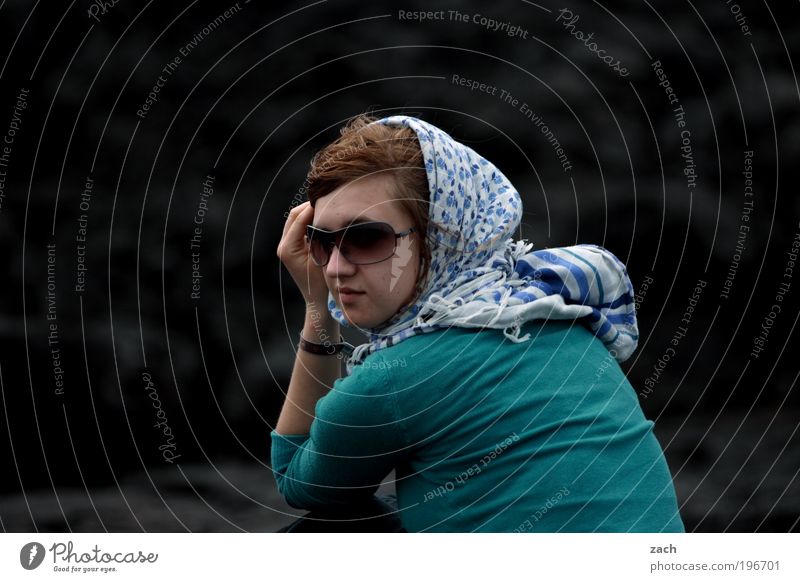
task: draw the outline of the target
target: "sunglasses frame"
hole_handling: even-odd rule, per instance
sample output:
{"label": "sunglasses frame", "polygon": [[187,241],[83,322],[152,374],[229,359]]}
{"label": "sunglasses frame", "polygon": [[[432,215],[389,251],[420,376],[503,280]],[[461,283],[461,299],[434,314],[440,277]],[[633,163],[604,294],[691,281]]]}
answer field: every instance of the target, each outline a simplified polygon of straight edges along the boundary
{"label": "sunglasses frame", "polygon": [[[338,230],[330,231],[320,229],[311,225],[307,225],[305,238],[306,244],[309,248],[309,256],[316,266],[323,267],[329,263],[332,250],[332,246],[336,246],[340,251],[348,262],[358,265],[376,264],[387,260],[393,256],[397,248],[397,240],[416,231],[416,227],[412,227],[402,232],[395,232],[391,225],[385,222],[377,221],[372,221],[353,224]],[[394,235],[394,245],[391,253],[386,257],[379,260],[367,262],[354,262],[346,254],[342,252],[340,245],[342,237],[348,230],[359,229],[360,227],[378,225],[376,224],[386,225]],[[328,243],[332,242],[331,246],[325,248],[331,248],[331,252],[328,253],[326,261],[322,264],[318,264],[314,258],[310,250],[311,239],[316,235],[320,238],[324,238]],[[319,237],[320,233],[323,237]]]}

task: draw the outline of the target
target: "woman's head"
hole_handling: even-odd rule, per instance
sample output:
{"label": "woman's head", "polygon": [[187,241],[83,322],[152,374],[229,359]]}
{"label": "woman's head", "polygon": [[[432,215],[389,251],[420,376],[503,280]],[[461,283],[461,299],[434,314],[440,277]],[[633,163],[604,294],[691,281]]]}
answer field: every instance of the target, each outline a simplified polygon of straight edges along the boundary
{"label": "woman's head", "polygon": [[[426,238],[428,223],[428,183],[422,154],[416,134],[412,129],[373,123],[377,119],[359,115],[344,127],[339,138],[321,150],[313,159],[308,177],[308,197],[315,210],[312,226],[328,231],[337,230],[359,222],[381,222],[390,225],[395,234],[414,228],[408,235],[397,237],[395,252],[385,260],[369,264],[352,263],[335,245],[323,270],[328,287],[339,308],[350,323],[363,328],[379,327],[417,300],[424,287],[430,261],[430,251]],[[361,293],[349,294],[340,292],[340,288],[348,288]]]}

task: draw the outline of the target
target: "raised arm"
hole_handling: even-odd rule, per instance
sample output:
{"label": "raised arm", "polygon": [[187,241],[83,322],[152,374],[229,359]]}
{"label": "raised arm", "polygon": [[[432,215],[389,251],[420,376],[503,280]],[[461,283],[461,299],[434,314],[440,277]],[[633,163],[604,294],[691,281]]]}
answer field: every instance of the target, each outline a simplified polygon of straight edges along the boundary
{"label": "raised arm", "polygon": [[[305,339],[315,343],[338,342],[340,335],[339,324],[330,315],[326,307],[328,291],[321,268],[316,266],[310,259],[304,237],[306,226],[313,221],[314,209],[309,202],[304,202],[291,210],[284,227],[282,238],[277,249],[277,255],[289,272],[302,294],[306,304],[306,313],[302,334]],[[298,349],[285,402],[275,429],[279,434],[307,435],[314,417],[314,409],[317,401],[329,391],[335,380],[341,377],[341,360],[336,356],[312,354]]]}

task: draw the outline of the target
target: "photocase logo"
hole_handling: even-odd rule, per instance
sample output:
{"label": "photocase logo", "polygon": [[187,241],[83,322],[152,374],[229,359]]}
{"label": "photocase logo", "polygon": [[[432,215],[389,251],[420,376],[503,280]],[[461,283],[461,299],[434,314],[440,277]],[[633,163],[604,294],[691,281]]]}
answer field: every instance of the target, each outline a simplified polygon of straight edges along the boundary
{"label": "photocase logo", "polygon": [[38,567],[43,561],[45,557],[45,549],[42,544],[35,542],[30,542],[23,546],[20,552],[20,562],[23,568],[27,570],[32,570]]}

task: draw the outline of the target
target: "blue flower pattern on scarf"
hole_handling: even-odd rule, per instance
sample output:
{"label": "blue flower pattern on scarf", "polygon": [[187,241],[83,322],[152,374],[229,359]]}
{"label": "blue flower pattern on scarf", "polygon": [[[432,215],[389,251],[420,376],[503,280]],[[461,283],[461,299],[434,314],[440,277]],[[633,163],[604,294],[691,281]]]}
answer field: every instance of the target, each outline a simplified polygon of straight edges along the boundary
{"label": "blue flower pattern on scarf", "polygon": [[[348,373],[372,352],[394,345],[416,334],[454,326],[461,327],[502,329],[506,337],[515,342],[529,341],[529,334],[519,337],[521,324],[532,319],[578,320],[594,332],[619,362],[627,359],[637,347],[638,335],[632,286],[625,267],[612,253],[596,245],[579,245],[530,252],[533,244],[512,238],[521,221],[522,205],[518,192],[496,166],[437,127],[414,117],[398,115],[375,121],[390,126],[411,128],[418,135],[429,185],[430,205],[427,239],[431,250],[431,263],[426,287],[416,303],[403,309],[379,328],[366,329],[370,342],[358,346],[347,362]],[[328,307],[333,317],[344,326],[350,325],[329,294]]]}

